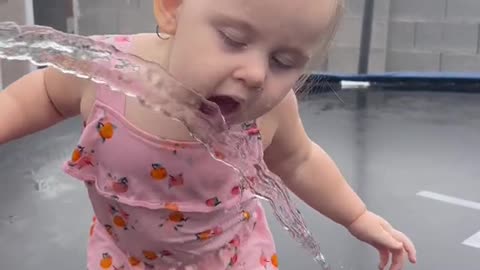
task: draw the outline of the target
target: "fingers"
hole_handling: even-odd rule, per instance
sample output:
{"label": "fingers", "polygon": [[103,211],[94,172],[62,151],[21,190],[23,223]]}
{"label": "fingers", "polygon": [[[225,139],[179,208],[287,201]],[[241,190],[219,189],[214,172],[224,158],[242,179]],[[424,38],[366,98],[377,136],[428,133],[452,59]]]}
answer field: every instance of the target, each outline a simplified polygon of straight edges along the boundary
{"label": "fingers", "polygon": [[381,248],[377,248],[380,256],[380,263],[378,268],[380,269],[378,270],[384,270],[386,267],[388,263],[390,258],[390,254],[389,250]]}
{"label": "fingers", "polygon": [[[391,252],[392,256],[392,262],[390,270],[400,270],[395,268],[399,267],[398,263],[399,259],[397,254],[403,255],[403,247],[402,243],[395,239],[392,234],[385,231],[379,235],[375,242],[378,250],[380,254],[380,260],[379,269],[384,270],[389,262]],[[404,261],[401,258],[400,261]]]}
{"label": "fingers", "polygon": [[394,229],[392,233],[394,237],[395,238],[403,243],[404,248],[407,253],[409,260],[412,263],[416,263],[416,250],[414,245],[412,242],[406,235],[399,231],[395,230]]}
{"label": "fingers", "polygon": [[398,243],[398,240],[401,244],[400,248],[392,246],[389,247],[388,253],[391,253],[392,261],[390,268],[390,270],[400,270],[404,268],[405,262],[405,253],[407,253],[410,262],[416,263],[416,250],[412,242],[406,235],[399,231],[393,229],[390,234]]}
{"label": "fingers", "polygon": [[386,231],[383,231],[383,233],[379,235],[377,240],[376,241],[379,245],[390,250],[399,250],[403,248],[403,244],[399,240],[395,239],[393,235],[390,233]]}
{"label": "fingers", "polygon": [[399,270],[403,269],[405,261],[404,258],[404,249],[398,249],[400,250],[395,250],[391,251],[392,253],[392,263],[390,269],[391,270]]}

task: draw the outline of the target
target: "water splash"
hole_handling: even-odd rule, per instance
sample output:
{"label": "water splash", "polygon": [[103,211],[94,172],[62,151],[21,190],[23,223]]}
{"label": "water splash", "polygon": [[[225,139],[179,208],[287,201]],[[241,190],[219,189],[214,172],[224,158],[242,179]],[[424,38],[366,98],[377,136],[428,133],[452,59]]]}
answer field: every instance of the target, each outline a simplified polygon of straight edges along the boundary
{"label": "water splash", "polygon": [[[323,269],[328,269],[328,265],[317,243],[307,228],[301,214],[295,207],[288,190],[279,177],[269,171],[263,160],[263,153],[256,153],[246,136],[231,132],[217,105],[205,99],[192,89],[186,87],[176,80],[160,65],[120,51],[111,45],[85,37],[71,34],[66,34],[48,27],[36,26],[20,26],[12,22],[0,22],[0,59],[28,61],[38,66],[51,66],[69,74],[88,79],[100,84],[107,84],[112,91],[119,91],[129,96],[137,98],[141,104],[153,110],[158,111],[184,124],[195,139],[203,143],[214,158],[223,162],[238,172],[242,177],[242,185],[252,191],[256,196],[269,202],[277,219],[295,240],[310,252]],[[222,152],[224,158],[219,160],[216,153]],[[110,67],[113,60],[116,64],[114,68]]]}

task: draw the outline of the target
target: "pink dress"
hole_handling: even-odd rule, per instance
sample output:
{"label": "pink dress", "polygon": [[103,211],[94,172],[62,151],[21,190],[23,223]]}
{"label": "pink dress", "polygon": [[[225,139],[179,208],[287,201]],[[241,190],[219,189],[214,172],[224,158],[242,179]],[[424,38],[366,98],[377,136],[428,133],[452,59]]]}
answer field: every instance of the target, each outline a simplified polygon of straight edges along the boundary
{"label": "pink dress", "polygon": [[[237,174],[230,168],[211,157],[203,145],[194,142],[188,143],[160,139],[135,127],[124,117],[126,97],[122,94],[110,91],[104,86],[98,86],[96,99],[89,118],[85,123],[81,137],[71,159],[64,164],[65,172],[85,183],[95,213],[88,243],[87,270],[186,269],[213,270],[234,269],[260,270],[267,269],[277,269],[278,263],[273,237],[268,227],[264,211],[258,199],[246,190],[240,197],[239,179]],[[118,49],[127,51],[130,40],[129,36],[108,36],[100,39],[115,45]],[[263,151],[261,142],[256,135],[250,137],[257,141],[255,151]],[[246,124],[235,128],[239,132],[247,133]]]}

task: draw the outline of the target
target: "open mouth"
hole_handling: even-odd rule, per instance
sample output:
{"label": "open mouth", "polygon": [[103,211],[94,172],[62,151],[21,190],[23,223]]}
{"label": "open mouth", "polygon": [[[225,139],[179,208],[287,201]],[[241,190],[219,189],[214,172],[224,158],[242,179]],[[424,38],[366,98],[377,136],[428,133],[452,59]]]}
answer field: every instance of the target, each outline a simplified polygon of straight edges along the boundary
{"label": "open mouth", "polygon": [[230,115],[239,109],[240,105],[240,103],[234,99],[228,96],[222,96],[218,95],[220,96],[213,96],[208,98],[207,100],[216,104],[219,108],[223,116],[227,116]]}

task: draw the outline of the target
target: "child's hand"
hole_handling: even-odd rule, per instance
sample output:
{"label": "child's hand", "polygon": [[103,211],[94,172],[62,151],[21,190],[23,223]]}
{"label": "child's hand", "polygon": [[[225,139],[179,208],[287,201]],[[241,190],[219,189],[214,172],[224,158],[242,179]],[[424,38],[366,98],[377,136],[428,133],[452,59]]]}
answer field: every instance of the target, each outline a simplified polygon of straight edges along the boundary
{"label": "child's hand", "polygon": [[416,263],[416,251],[414,246],[410,239],[403,233],[394,229],[389,223],[382,218],[368,211],[367,211],[347,228],[351,234],[360,240],[365,242],[373,246],[379,251],[380,259],[379,269],[383,270],[387,266],[391,254],[392,260],[390,270],[402,270],[405,260],[404,256],[406,252],[411,263]]}

